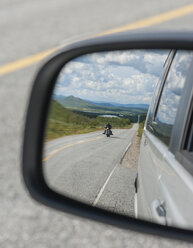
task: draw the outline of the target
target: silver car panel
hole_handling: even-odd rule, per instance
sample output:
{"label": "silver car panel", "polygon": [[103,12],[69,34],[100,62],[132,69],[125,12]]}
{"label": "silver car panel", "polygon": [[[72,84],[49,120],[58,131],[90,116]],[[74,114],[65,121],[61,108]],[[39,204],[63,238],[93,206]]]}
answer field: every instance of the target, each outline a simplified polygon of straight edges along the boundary
{"label": "silver car panel", "polygon": [[[153,127],[151,130],[151,124],[155,125],[154,121],[155,113],[150,113],[154,118],[150,118],[150,122],[146,120],[144,131],[141,142],[139,162],[138,173],[138,182],[137,193],[135,196],[135,211],[136,217],[145,219],[154,222],[165,225],[191,229],[193,228],[193,216],[192,212],[193,200],[193,176],[192,171],[193,163],[189,161],[189,166],[185,166],[184,152],[180,143],[184,134],[184,130],[190,114],[189,108],[192,100],[192,72],[191,67],[186,75],[186,82],[182,96],[182,100],[178,107],[178,111],[171,135],[171,139],[168,145],[164,144],[162,140],[155,136]],[[165,75],[162,80],[159,80],[147,115],[149,118],[150,110],[155,112],[158,108],[159,101],[162,91],[158,90],[161,86],[162,90],[166,77]],[[166,74],[170,68],[171,62],[170,58],[174,58],[175,53],[171,52],[168,60],[166,64],[162,75]],[[181,127],[177,127],[179,123]]]}

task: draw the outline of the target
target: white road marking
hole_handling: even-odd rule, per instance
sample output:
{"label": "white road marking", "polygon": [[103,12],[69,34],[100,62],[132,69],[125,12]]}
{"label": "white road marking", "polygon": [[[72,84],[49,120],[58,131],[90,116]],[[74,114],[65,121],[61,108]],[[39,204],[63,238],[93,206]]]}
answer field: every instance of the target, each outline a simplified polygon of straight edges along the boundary
{"label": "white road marking", "polygon": [[130,147],[132,143],[129,143],[129,144],[126,148],[122,157],[120,161],[120,163],[121,165],[123,160],[125,156],[125,155]]}
{"label": "white road marking", "polygon": [[117,168],[118,164],[117,163],[109,175],[104,184],[100,190],[99,193],[96,198],[92,205],[95,206],[96,206],[96,205],[98,202],[105,189],[105,188],[109,181],[112,175],[116,168]]}
{"label": "white road marking", "polygon": [[[109,181],[113,173],[119,164],[116,164],[115,166],[109,175],[104,184],[100,190],[99,193],[96,198],[92,205],[95,206],[96,206],[96,205],[98,202],[105,189],[105,188]],[[127,152],[131,145],[131,143],[129,143],[129,144],[126,148],[123,155],[121,160],[120,163],[121,165],[122,160],[124,157],[126,152]]]}

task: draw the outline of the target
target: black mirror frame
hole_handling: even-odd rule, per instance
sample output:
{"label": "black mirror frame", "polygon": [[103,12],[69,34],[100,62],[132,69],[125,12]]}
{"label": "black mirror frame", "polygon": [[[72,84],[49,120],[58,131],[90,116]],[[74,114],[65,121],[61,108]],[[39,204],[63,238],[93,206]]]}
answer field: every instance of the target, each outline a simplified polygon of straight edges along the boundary
{"label": "black mirror frame", "polygon": [[58,210],[118,227],[148,234],[153,234],[159,236],[191,242],[193,242],[193,231],[166,226],[161,225],[110,212],[70,199],[51,190],[47,185],[44,179],[42,168],[42,155],[45,130],[49,104],[54,87],[56,79],[60,71],[65,64],[76,57],[89,53],[118,50],[139,49],[189,49],[193,50],[193,34],[187,33],[130,33],[120,33],[113,35],[100,37],[76,43],[62,49],[55,54],[42,66],[37,75],[34,82],[27,112],[23,146],[22,170],[24,181],[32,197],[43,204]]}

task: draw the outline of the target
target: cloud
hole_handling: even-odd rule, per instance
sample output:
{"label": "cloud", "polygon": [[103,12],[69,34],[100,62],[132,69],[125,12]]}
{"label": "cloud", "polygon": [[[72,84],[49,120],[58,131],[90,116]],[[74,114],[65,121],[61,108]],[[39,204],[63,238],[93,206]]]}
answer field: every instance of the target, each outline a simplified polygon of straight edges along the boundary
{"label": "cloud", "polygon": [[171,125],[174,123],[178,107],[180,101],[186,78],[188,70],[189,70],[193,57],[193,52],[180,50],[181,51],[178,51],[175,57],[168,75],[164,88],[159,106],[157,116],[158,120],[164,123],[167,123]]}
{"label": "cloud", "polygon": [[169,51],[160,51],[156,53],[155,51],[131,50],[133,51],[121,51],[96,53],[79,57],[68,63],[63,69],[58,77],[55,92],[55,94],[72,95],[89,100],[100,101],[107,101],[122,103],[149,103],[155,86],[158,80],[168,53]]}

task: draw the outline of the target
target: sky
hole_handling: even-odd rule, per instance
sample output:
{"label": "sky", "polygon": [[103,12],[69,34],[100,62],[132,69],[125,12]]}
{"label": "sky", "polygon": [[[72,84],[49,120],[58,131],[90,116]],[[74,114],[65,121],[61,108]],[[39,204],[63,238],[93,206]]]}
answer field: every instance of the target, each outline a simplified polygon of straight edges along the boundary
{"label": "sky", "polygon": [[56,83],[54,94],[66,96],[72,95],[86,100],[102,102],[114,102],[124,104],[149,104],[153,93],[153,91],[163,70],[163,66],[169,52],[168,50],[132,50],[128,51],[123,51],[103,52],[90,54],[78,57],[67,64],[61,71]]}

